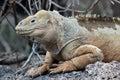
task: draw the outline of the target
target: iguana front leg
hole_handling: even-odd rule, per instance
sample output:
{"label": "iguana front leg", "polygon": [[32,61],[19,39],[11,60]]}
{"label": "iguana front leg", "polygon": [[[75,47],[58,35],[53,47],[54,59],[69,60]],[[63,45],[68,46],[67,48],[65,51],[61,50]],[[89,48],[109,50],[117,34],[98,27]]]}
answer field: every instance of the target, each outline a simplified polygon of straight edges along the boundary
{"label": "iguana front leg", "polygon": [[101,50],[95,46],[91,45],[85,45],[81,46],[78,48],[76,50],[73,54],[74,54],[74,58],[71,59],[62,63],[63,64],[58,64],[56,68],[50,69],[50,73],[54,74],[55,73],[63,72],[67,72],[71,71],[85,68],[86,66],[87,65],[91,63],[95,63],[94,62],[103,60],[104,56],[103,58],[103,54]]}
{"label": "iguana front leg", "polygon": [[45,58],[45,60],[42,66],[41,66],[36,70],[32,71],[32,73],[27,74],[27,76],[32,77],[36,77],[40,75],[49,69],[53,61],[53,59],[50,52],[47,52]]}

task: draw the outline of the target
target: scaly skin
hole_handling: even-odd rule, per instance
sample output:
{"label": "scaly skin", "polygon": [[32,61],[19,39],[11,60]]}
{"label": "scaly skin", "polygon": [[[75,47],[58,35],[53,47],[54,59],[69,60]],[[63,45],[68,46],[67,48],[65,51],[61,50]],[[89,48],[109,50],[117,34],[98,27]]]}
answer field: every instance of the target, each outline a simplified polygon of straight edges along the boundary
{"label": "scaly skin", "polygon": [[[42,10],[33,15],[34,16],[30,16],[22,20],[16,27],[16,31],[17,33],[25,36],[29,36],[35,39],[42,44],[43,44],[47,51],[46,58],[45,56],[45,61],[42,66],[38,68],[38,70],[33,73],[32,73],[27,76],[35,77],[42,74],[43,73],[48,70],[49,70],[51,74],[62,72],[67,72],[71,71],[85,68],[87,64],[93,63],[97,61],[103,61],[108,62],[114,60],[120,61],[120,23],[119,18],[114,19],[108,18],[95,18],[94,16],[92,17],[85,18],[81,17],[77,17],[77,19],[73,18],[67,18],[62,16],[58,13],[55,11],[48,11]],[[57,63],[55,68],[49,69],[52,64],[55,60],[59,61],[63,61],[63,63],[58,64]]]}

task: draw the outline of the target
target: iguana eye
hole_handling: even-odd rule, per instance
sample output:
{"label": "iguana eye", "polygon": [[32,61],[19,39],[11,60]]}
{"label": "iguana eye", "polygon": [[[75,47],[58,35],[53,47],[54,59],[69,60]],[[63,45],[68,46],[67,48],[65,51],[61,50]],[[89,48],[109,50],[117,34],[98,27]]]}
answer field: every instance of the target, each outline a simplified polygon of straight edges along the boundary
{"label": "iguana eye", "polygon": [[37,18],[33,18],[28,22],[31,24],[36,23],[37,22]]}

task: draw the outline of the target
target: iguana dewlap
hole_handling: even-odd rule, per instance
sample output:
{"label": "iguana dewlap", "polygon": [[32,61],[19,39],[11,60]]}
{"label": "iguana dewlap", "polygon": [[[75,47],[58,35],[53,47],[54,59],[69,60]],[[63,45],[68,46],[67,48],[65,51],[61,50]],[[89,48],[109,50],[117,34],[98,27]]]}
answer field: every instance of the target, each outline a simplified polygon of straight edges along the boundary
{"label": "iguana dewlap", "polygon": [[[50,70],[50,73],[53,73],[66,72],[80,69],[85,68],[85,66],[91,63],[93,63],[97,61],[103,61],[108,62],[114,60],[120,61],[120,19],[118,18],[113,19],[111,18],[103,18],[99,17],[95,18],[94,16],[92,17],[84,18],[86,17],[69,18],[62,16],[57,12],[55,11],[49,11],[41,10],[34,15],[26,18],[20,22],[19,23],[16,28],[16,32],[19,34],[26,36],[29,36],[35,39],[39,42],[44,45],[44,46],[47,51],[44,64],[34,73],[28,75],[34,77],[39,75],[43,73],[47,70]],[[60,61],[64,61],[63,63],[56,65],[56,68],[50,69],[49,69],[52,64],[55,60]]]}

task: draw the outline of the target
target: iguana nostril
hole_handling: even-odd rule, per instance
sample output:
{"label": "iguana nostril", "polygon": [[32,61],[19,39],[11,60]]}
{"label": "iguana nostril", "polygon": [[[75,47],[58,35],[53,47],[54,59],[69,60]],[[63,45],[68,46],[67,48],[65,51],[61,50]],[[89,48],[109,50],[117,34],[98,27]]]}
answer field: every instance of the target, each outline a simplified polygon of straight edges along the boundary
{"label": "iguana nostril", "polygon": [[23,22],[21,22],[18,24],[19,26],[23,25]]}
{"label": "iguana nostril", "polygon": [[22,22],[20,22],[20,25],[22,25]]}

